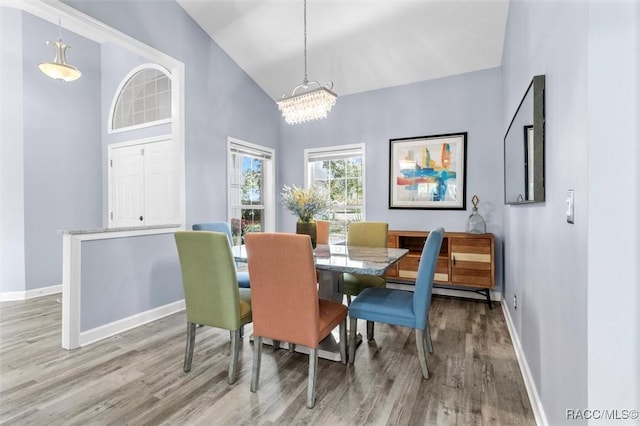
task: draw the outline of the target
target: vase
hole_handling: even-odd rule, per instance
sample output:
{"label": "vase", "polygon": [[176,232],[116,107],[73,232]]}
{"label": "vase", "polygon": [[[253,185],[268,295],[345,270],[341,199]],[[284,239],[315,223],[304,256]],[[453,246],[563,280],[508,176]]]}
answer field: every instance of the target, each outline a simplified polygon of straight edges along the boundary
{"label": "vase", "polygon": [[469,217],[467,223],[467,233],[476,234],[482,234],[486,233],[486,223],[484,219],[478,212],[478,208],[479,198],[475,194],[472,199],[473,206],[472,213]]}
{"label": "vase", "polygon": [[298,221],[296,224],[296,234],[302,234],[309,235],[311,239],[312,246],[315,250],[316,246],[317,236],[316,229],[316,225],[315,221],[309,222],[304,222]]}

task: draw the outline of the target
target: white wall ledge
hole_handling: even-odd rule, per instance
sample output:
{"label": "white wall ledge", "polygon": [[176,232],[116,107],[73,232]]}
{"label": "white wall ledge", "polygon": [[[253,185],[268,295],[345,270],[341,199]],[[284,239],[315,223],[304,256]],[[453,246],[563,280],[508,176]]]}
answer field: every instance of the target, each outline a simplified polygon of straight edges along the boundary
{"label": "white wall ledge", "polygon": [[185,228],[182,224],[170,224],[166,225],[143,226],[137,227],[125,227],[99,228],[75,230],[58,230],[59,234],[73,236],[83,241],[114,238],[120,238],[143,235],[171,233]]}

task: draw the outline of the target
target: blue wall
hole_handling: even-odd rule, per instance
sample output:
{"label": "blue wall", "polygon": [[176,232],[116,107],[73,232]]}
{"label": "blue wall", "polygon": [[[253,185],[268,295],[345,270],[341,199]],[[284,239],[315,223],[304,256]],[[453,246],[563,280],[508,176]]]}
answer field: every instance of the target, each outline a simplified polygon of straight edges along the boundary
{"label": "blue wall", "polygon": [[[501,125],[501,70],[496,68],[472,73],[339,97],[328,119],[299,125],[289,125],[281,120],[282,146],[287,148],[279,152],[279,183],[300,185],[304,184],[304,149],[345,144],[364,143],[366,160],[366,199],[365,214],[367,220],[388,222],[391,230],[428,230],[443,225],[447,231],[465,231],[467,219],[471,212],[471,198],[476,193],[481,200],[479,210],[487,222],[488,231],[497,236],[496,255],[497,291],[501,289],[502,273],[501,253],[503,189],[502,152],[504,130]],[[389,139],[451,133],[467,132],[467,211],[409,210],[389,210],[388,205],[389,171]],[[279,214],[279,230],[294,230],[295,217],[281,207]],[[339,95],[339,84],[335,88]]]}
{"label": "blue wall", "polygon": [[99,227],[102,223],[102,195],[100,119],[100,46],[95,43],[68,31],[63,31],[63,40],[73,47],[67,51],[67,61],[82,70],[82,78],[73,82],[61,82],[45,76],[38,68],[38,63],[52,60],[54,56],[53,48],[45,44],[45,40],[56,40],[58,33],[58,27],[24,12],[23,17],[23,101],[24,133],[24,210],[26,290],[62,284],[62,236],[57,231],[61,229],[78,229]]}
{"label": "blue wall", "polygon": [[[505,207],[505,299],[547,419],[551,425],[588,423],[567,419],[566,410],[573,408],[610,409],[628,407],[637,409],[640,398],[640,339],[639,242],[638,222],[640,177],[638,173],[638,87],[640,76],[638,67],[640,6],[633,1],[579,2],[512,0],[510,4],[503,59],[503,128],[507,125],[533,75],[546,74],[546,143],[545,148],[546,202],[535,206]],[[575,225],[565,221],[565,198],[568,189],[575,189]],[[518,299],[518,310],[512,304],[514,294]]]}
{"label": "blue wall", "polygon": [[[556,425],[566,422],[566,408],[587,407],[587,300],[586,283],[587,233],[585,199],[587,188],[587,64],[588,4],[584,2],[555,2],[515,1],[510,4],[503,59],[503,88],[504,108],[502,126],[506,128],[533,76],[546,73],[545,183],[546,201],[538,205],[505,207],[505,298],[550,424]],[[567,189],[576,189],[575,225],[567,224],[564,214]],[[513,307],[514,294],[518,301],[518,310]]]}
{"label": "blue wall", "polygon": [[80,331],[84,332],[116,321],[184,299],[180,269],[173,233],[166,234],[88,241],[82,243],[82,270],[81,312]]}
{"label": "blue wall", "polygon": [[21,293],[25,292],[24,225],[24,157],[22,79],[22,13],[15,9],[0,7],[0,165],[0,192],[1,196],[0,209],[0,293]]}

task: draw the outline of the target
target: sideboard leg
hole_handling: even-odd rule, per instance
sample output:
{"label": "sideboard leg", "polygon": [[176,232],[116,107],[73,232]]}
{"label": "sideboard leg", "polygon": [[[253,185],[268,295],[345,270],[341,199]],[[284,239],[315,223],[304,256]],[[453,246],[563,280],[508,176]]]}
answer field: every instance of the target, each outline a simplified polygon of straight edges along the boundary
{"label": "sideboard leg", "polygon": [[489,289],[485,289],[485,293],[489,307],[490,309],[494,308],[492,306],[492,302],[490,296],[490,291]]}

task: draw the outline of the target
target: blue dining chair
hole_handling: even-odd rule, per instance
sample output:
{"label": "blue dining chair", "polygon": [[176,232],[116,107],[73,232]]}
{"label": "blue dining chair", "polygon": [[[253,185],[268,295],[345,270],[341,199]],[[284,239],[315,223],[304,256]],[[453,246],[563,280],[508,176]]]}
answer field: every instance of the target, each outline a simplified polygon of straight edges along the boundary
{"label": "blue dining chair", "polygon": [[356,341],[357,319],[413,328],[415,333],[418,355],[423,377],[428,380],[429,376],[426,360],[426,349],[429,353],[433,353],[433,347],[429,330],[428,317],[430,307],[433,281],[438,257],[444,234],[444,228],[438,228],[430,232],[424,246],[420,260],[414,292],[410,291],[387,288],[365,288],[349,306],[350,327],[349,358],[349,363],[354,364]]}
{"label": "blue dining chair", "polygon": [[[219,232],[226,233],[230,244],[233,248],[234,243],[233,241],[231,228],[229,223],[220,221],[221,222],[213,222],[193,224],[192,226],[192,230],[197,231],[206,231]],[[244,271],[237,271],[236,269],[236,274],[238,282],[238,286],[241,288],[250,288],[250,280],[249,273]]]}

